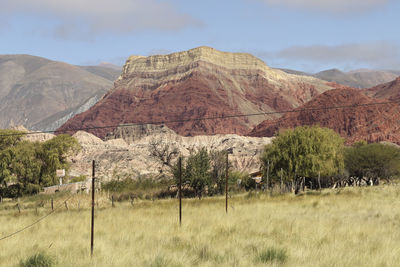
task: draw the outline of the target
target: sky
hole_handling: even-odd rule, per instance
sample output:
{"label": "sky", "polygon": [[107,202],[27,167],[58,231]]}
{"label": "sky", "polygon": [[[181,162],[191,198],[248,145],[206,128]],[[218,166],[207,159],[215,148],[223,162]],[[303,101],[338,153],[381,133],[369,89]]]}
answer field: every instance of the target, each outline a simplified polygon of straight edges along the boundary
{"label": "sky", "polygon": [[105,61],[121,66],[130,55],[144,55],[163,54],[186,50],[203,45],[230,52],[248,52],[262,59],[268,66],[312,72],[335,68],[345,71],[365,68],[387,70],[400,70],[400,1],[396,0],[205,0],[199,1],[189,0],[0,0],[0,54],[28,54],[79,65],[95,65]]}

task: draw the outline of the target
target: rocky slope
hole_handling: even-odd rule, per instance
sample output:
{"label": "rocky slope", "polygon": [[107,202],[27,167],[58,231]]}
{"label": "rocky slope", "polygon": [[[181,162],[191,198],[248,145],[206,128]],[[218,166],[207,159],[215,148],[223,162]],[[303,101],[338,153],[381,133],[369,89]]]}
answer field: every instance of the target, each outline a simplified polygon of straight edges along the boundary
{"label": "rocky slope", "polygon": [[[168,142],[171,148],[177,148],[180,155],[184,156],[188,156],[191,150],[205,147],[209,150],[213,149],[219,151],[229,148],[233,148],[233,154],[229,156],[234,170],[250,172],[258,171],[260,167],[259,158],[264,145],[270,143],[270,138],[258,138],[233,135],[200,136],[192,137],[183,137],[178,135],[171,130],[164,127],[158,129],[153,126],[149,126],[148,130],[138,129],[125,129],[125,133],[131,132],[130,137],[136,136],[135,140],[128,144],[122,138],[103,141],[99,138],[89,133],[81,131],[77,132],[74,136],[82,146],[81,152],[72,158],[72,163],[71,175],[78,176],[82,174],[90,176],[91,170],[91,166],[92,160],[96,160],[97,167],[96,172],[100,179],[107,180],[128,174],[134,177],[149,174],[157,175],[161,172],[165,173],[168,169],[160,163],[157,159],[151,156],[151,147],[154,142]],[[134,134],[141,132],[140,137]]]}
{"label": "rocky slope", "polygon": [[399,77],[394,80],[390,82],[379,85],[368,89],[364,92],[368,95],[375,98],[384,99],[389,99],[387,100],[395,101],[400,100],[400,77]]}
{"label": "rocky slope", "polygon": [[85,66],[75,66],[38,57],[26,55],[0,55],[0,111],[2,115],[0,118],[0,128],[5,128],[15,125],[23,125],[28,128],[38,130],[54,130],[75,114],[79,108],[81,112],[86,110],[99,99],[113,86],[113,82],[118,76],[120,72],[110,68],[99,66],[83,67]]}
{"label": "rocky slope", "polygon": [[[356,141],[363,140],[371,142],[387,141],[400,144],[400,123],[398,115],[400,112],[400,106],[397,104],[388,104],[372,105],[370,104],[386,102],[385,100],[376,99],[365,95],[362,90],[351,88],[340,88],[323,93],[304,105],[296,109],[298,112],[288,113],[278,119],[270,121],[265,121],[260,124],[251,131],[250,136],[272,136],[280,130],[305,125],[318,125],[332,129],[347,139],[346,143],[352,143]],[[347,106],[352,106],[355,105],[364,105],[359,107],[353,107],[333,109],[323,109],[324,107]]]}
{"label": "rocky slope", "polygon": [[[180,135],[225,134],[231,133],[238,134],[244,134],[264,119],[277,117],[277,114],[268,116],[236,117],[225,119],[217,119],[197,120],[203,118],[285,110],[294,108],[306,102],[315,96],[332,88],[316,78],[288,74],[282,71],[269,68],[259,59],[249,54],[221,52],[208,47],[200,47],[191,50],[167,55],[161,55],[145,57],[141,56],[131,56],[127,61],[123,69],[123,73],[115,83],[114,88],[108,92],[106,96],[86,112],[77,115],[59,128],[59,132],[67,132],[74,133],[78,128],[99,127],[129,123],[168,122],[165,124]],[[114,127],[89,130],[101,139],[105,137]]]}

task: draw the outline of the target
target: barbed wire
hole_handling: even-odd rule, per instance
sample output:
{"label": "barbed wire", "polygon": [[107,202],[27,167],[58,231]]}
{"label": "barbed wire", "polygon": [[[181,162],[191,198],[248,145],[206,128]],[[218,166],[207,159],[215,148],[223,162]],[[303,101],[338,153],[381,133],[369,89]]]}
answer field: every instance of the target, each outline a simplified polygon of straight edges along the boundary
{"label": "barbed wire", "polygon": [[32,227],[40,222],[51,215],[57,210],[64,204],[73,197],[76,195],[72,195],[70,196],[60,204],[57,206],[50,212],[40,218],[32,223],[24,227],[19,230],[5,236],[0,238],[0,242],[1,241],[5,239],[9,238],[19,233],[20,233],[29,228]]}
{"label": "barbed wire", "polygon": [[99,129],[103,129],[123,127],[140,126],[150,124],[158,125],[163,124],[180,123],[194,121],[212,120],[245,117],[268,115],[281,114],[291,113],[295,113],[307,111],[318,111],[338,109],[343,109],[363,107],[379,105],[395,104],[399,104],[400,100],[395,101],[377,102],[370,103],[360,104],[321,107],[296,109],[280,111],[262,112],[257,113],[239,114],[226,115],[206,117],[193,118],[187,119],[171,120],[149,121],[133,123],[116,124],[112,125],[102,126],[95,126],[89,127],[73,128],[65,130],[56,130],[28,132],[15,133],[5,134],[0,134],[0,137],[12,136],[25,135],[31,135],[43,133],[56,133],[60,134],[64,133],[80,131],[86,131]]}

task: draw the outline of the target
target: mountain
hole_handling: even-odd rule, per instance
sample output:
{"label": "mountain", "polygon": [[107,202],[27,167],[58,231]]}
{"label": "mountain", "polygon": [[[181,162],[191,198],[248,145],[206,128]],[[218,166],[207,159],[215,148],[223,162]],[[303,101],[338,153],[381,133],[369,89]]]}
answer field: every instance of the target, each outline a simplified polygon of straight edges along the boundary
{"label": "mountain", "polygon": [[286,72],[292,74],[306,75],[315,77],[319,79],[344,85],[356,88],[368,88],[376,86],[383,83],[386,83],[393,80],[400,75],[398,71],[383,71],[366,69],[362,69],[346,72],[341,71],[337,69],[326,70],[313,74],[287,69],[280,69]]}
{"label": "mountain", "polygon": [[365,93],[370,96],[375,98],[386,99],[395,101],[400,100],[400,77],[399,77],[394,80],[390,82],[382,84],[379,85],[369,89],[365,90]]}
{"label": "mountain", "polygon": [[48,60],[44,58],[27,55],[0,55],[0,111],[2,115],[0,118],[0,128],[6,128],[15,125],[23,125],[28,128],[38,130],[54,130],[79,111],[84,111],[99,100],[113,85],[113,81],[120,75],[118,71],[107,67],[99,66],[74,66],[66,63]]}
{"label": "mountain", "polygon": [[279,114],[272,114],[268,116],[232,117],[225,119],[213,119],[199,120],[205,118],[265,112],[271,112],[292,109],[306,102],[315,96],[332,88],[323,81],[312,77],[292,75],[279,70],[272,69],[259,59],[249,54],[221,52],[209,47],[200,47],[190,50],[167,55],[141,56],[130,56],[123,68],[123,72],[113,88],[95,105],[85,112],[77,115],[59,128],[57,132],[67,132],[74,133],[77,129],[91,127],[104,127],[90,130],[94,135],[103,138],[116,127],[103,128],[106,126],[130,123],[166,122],[167,126],[179,134],[186,136],[208,134],[245,134],[253,127],[266,118],[276,118]]}
{"label": "mountain", "polygon": [[[304,105],[296,109],[297,112],[287,113],[280,118],[273,120],[263,122],[254,128],[249,135],[260,137],[270,137],[276,134],[280,130],[306,125],[318,125],[332,129],[345,138],[347,143],[352,143],[356,141],[363,140],[370,142],[387,141],[400,144],[400,121],[398,115],[400,111],[400,106],[397,104],[373,104],[376,103],[388,102],[387,101],[366,96],[362,90],[351,88],[341,88],[328,91],[316,97]],[[345,106],[349,108],[323,109],[327,107],[334,107],[336,106]],[[356,107],[350,107],[355,105],[363,105]]]}

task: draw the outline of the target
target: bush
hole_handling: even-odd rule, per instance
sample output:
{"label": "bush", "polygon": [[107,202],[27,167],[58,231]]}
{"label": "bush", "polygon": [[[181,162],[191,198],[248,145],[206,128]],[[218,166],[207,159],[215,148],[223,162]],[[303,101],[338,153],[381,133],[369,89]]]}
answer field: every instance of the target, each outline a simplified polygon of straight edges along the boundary
{"label": "bush", "polygon": [[9,187],[0,188],[0,195],[5,198],[17,198],[22,196],[23,194],[23,188],[21,184],[15,184],[8,186]]}
{"label": "bush", "polygon": [[20,261],[19,266],[22,267],[50,267],[55,266],[55,261],[52,257],[48,255],[43,252],[39,252],[29,257],[24,261]]}
{"label": "bush", "polygon": [[270,263],[274,262],[279,263],[285,263],[288,257],[285,249],[277,249],[272,247],[258,253],[257,256],[257,261],[264,263]]}
{"label": "bush", "polygon": [[79,175],[81,176],[73,177],[70,181],[70,183],[73,183],[85,181],[87,180],[87,176],[85,175]]}
{"label": "bush", "polygon": [[345,166],[350,176],[352,176],[360,178],[367,177],[374,180],[374,184],[378,183],[380,178],[388,180],[400,175],[400,148],[393,145],[377,143],[367,144],[364,142],[358,142],[345,150]]}

